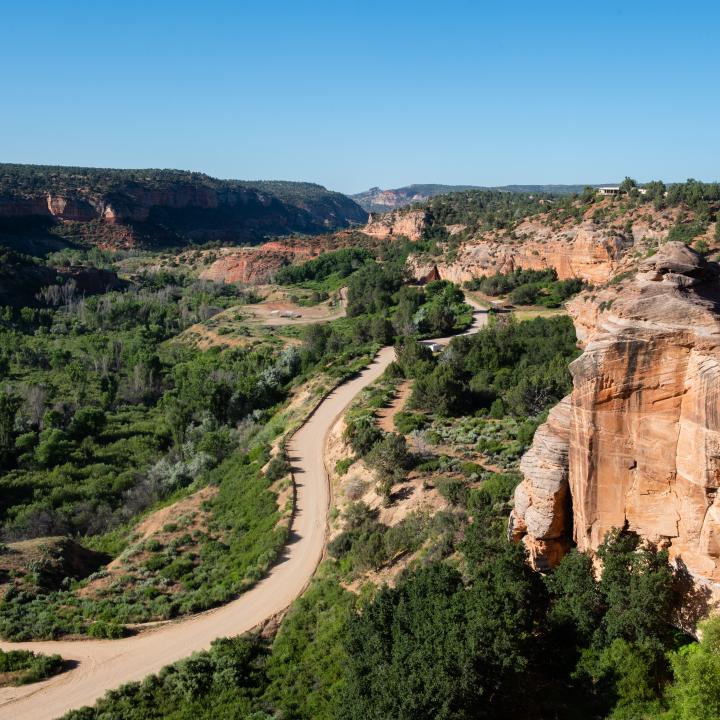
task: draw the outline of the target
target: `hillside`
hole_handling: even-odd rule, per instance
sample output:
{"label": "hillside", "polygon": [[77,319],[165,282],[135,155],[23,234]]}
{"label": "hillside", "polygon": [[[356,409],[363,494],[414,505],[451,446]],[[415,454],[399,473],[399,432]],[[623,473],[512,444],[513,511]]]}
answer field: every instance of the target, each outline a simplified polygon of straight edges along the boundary
{"label": "hillside", "polygon": [[652,251],[665,241],[676,240],[692,245],[701,252],[713,254],[720,246],[720,225],[717,220],[720,203],[720,186],[716,183],[689,182],[667,186],[660,182],[648,183],[643,195],[636,189],[617,198],[607,198],[588,190],[581,194],[563,197],[482,190],[467,191],[445,195],[382,215],[373,215],[363,231],[378,240],[402,236],[416,243],[408,264],[416,278],[431,274],[456,282],[464,282],[488,275],[512,272],[518,268],[537,270],[555,268],[560,279],[579,278],[591,283],[601,283],[628,269],[638,257]]}
{"label": "hillside", "polygon": [[536,193],[566,195],[582,192],[584,185],[513,185],[490,187],[466,185],[418,184],[411,185],[393,189],[382,189],[377,187],[349,196],[367,211],[371,213],[386,212],[418,202],[423,202],[437,196],[471,190],[496,190],[501,192],[522,193]]}
{"label": "hillside", "polygon": [[315,184],[277,181],[220,180],[201,173],[172,170],[125,170],[2,164],[0,168],[0,241],[19,250],[36,252],[65,245],[96,245],[114,247],[160,247],[219,241],[230,244],[257,243],[270,236],[298,233],[320,233],[364,222],[367,216],[364,210],[348,197]]}

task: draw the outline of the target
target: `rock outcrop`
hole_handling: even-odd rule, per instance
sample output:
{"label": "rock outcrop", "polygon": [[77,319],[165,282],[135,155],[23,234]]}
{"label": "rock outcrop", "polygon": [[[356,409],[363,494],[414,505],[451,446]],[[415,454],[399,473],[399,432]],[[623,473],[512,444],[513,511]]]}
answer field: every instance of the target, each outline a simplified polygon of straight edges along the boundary
{"label": "rock outcrop", "polygon": [[278,269],[293,262],[301,262],[310,258],[315,254],[311,248],[306,245],[291,246],[276,242],[269,242],[257,247],[249,248],[225,248],[220,251],[219,257],[200,273],[201,278],[220,282],[229,283],[261,284],[267,282]]}
{"label": "rock outcrop", "polygon": [[351,196],[356,202],[369,212],[373,213],[380,212],[386,212],[412,204],[422,202],[439,195],[467,190],[480,189],[475,186],[459,185],[415,184],[395,189],[382,189],[378,187],[373,187],[366,191]]}
{"label": "rock outcrop", "polygon": [[[594,284],[603,283],[620,272],[628,250],[633,247],[634,242],[632,238],[606,228],[599,228],[588,222],[569,230],[545,236],[530,236],[524,240],[479,239],[466,242],[460,246],[455,261],[435,263],[442,278],[458,283],[496,273],[509,273],[518,268],[538,270],[555,269],[560,280],[577,277]],[[414,274],[419,277],[427,273],[430,264],[419,258],[414,261],[412,266]]]}
{"label": "rock outcrop", "polygon": [[570,545],[571,523],[571,511],[568,475],[569,434],[571,409],[569,396],[551,410],[547,421],[536,432],[532,446],[521,460],[520,469],[527,480],[519,485],[515,494],[514,511],[511,517],[510,534],[517,541],[523,540],[528,550],[531,561],[536,568],[544,570],[556,565],[567,551]]}
{"label": "rock outcrop", "polygon": [[667,243],[653,256],[642,262],[636,277],[578,297],[570,305],[585,350],[571,365],[573,393],[551,412],[548,422],[538,430],[532,447],[522,461],[523,480],[517,491],[510,525],[514,535],[528,546],[533,563],[539,568],[556,565],[572,539],[581,550],[595,551],[611,528],[624,526],[654,543],[668,547],[672,559],[712,595],[720,589],[720,413],[720,269],[680,243]]}
{"label": "rock outcrop", "polygon": [[403,235],[412,241],[419,241],[426,224],[426,210],[412,210],[411,211],[395,212],[379,215],[371,214],[369,221],[363,230],[369,236],[381,239],[392,239]]}
{"label": "rock outcrop", "polygon": [[[634,254],[647,252],[648,247],[666,239],[671,228],[677,223],[681,213],[678,207],[657,211],[650,207],[635,208],[612,220],[597,220],[594,214],[605,207],[601,203],[589,210],[579,223],[553,221],[546,215],[535,215],[520,222],[510,235],[504,231],[485,232],[462,239],[455,253],[442,258],[411,257],[409,263],[414,276],[419,278],[427,274],[432,266],[436,264],[441,278],[460,283],[476,278],[497,273],[509,273],[519,268],[535,270],[555,269],[559,279],[580,278],[589,283],[602,284],[631,267]],[[463,232],[464,226],[452,225],[444,227],[451,236]]]}

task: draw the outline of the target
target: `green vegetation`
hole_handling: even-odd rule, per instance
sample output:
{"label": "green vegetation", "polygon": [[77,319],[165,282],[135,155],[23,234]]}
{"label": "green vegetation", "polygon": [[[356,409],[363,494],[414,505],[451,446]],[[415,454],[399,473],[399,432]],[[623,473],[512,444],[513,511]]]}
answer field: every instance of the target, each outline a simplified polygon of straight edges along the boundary
{"label": "green vegetation", "polygon": [[[142,622],[202,611],[228,601],[247,589],[261,578],[287,541],[287,527],[278,525],[279,517],[274,494],[268,490],[272,480],[258,470],[266,458],[259,447],[249,455],[236,453],[209,472],[206,482],[219,485],[217,496],[205,505],[210,518],[205,528],[193,524],[194,514],[185,514],[178,523],[180,531],[165,547],[156,540],[131,543],[120,556],[122,571],[109,576],[109,583],[91,592],[76,592],[89,584],[108,576],[104,570],[89,576],[87,581],[60,582],[60,586],[38,582],[29,577],[6,592],[0,611],[0,635],[16,640],[84,633],[97,637],[115,637],[123,635],[123,624]],[[148,558],[141,563],[129,561],[139,555]]]}
{"label": "green vegetation", "polygon": [[[545,419],[545,411],[569,392],[571,383],[567,365],[578,354],[572,322],[565,317],[493,324],[473,335],[455,338],[439,357],[413,338],[404,338],[396,347],[396,361],[377,384],[361,393],[346,416],[345,438],[358,458],[363,458],[376,477],[378,494],[389,504],[395,487],[409,468],[457,472],[462,465],[461,461],[438,454],[435,448],[444,442],[469,455],[480,453],[490,462],[504,469],[514,470],[520,456],[530,443],[536,428]],[[400,377],[414,380],[409,405],[412,410],[398,413],[393,421],[399,433],[383,433],[376,424],[376,411],[392,400]],[[405,436],[413,434],[415,447],[424,447],[427,458],[409,452]],[[446,486],[441,492],[458,493]]]}
{"label": "green vegetation", "polygon": [[346,278],[371,259],[370,253],[364,249],[352,247],[322,254],[316,258],[299,264],[286,266],[277,272],[275,276],[275,282],[286,285],[305,283],[312,281],[324,281],[333,276],[339,279]]}
{"label": "green vegetation", "polygon": [[494,417],[508,414],[521,418],[538,416],[545,408],[561,399],[571,389],[567,365],[577,354],[573,324],[568,317],[547,318],[538,318],[524,322],[493,323],[476,334],[455,339],[439,361],[423,346],[415,342],[404,343],[398,348],[397,362],[404,375],[415,380],[411,402],[412,407],[450,415],[463,414],[486,407]]}
{"label": "green vegetation", "polygon": [[513,193],[494,190],[470,190],[434,197],[427,204],[430,228],[425,239],[433,238],[435,229],[449,225],[458,224],[466,226],[469,232],[510,228],[518,221],[526,217],[543,211],[544,207],[541,200],[551,197],[527,193]]}
{"label": "green vegetation", "polygon": [[[270,442],[287,429],[283,406],[296,385],[322,374],[317,393],[356,371],[379,344],[396,343],[396,360],[380,380],[361,394],[346,416],[346,435],[355,456],[338,461],[337,472],[348,474],[358,458],[373,472],[384,504],[400,502],[400,486],[412,483],[445,500],[443,511],[413,510],[394,523],[356,497],[342,511],[325,563],[272,638],[253,635],[222,640],[149,678],[113,691],[95,706],[69,713],[71,720],[134,719],[204,720],[216,717],[349,720],[372,718],[516,718],[693,720],[718,716],[719,625],[709,621],[702,642],[694,643],[671,627],[676,610],[675,573],[666,554],[622,528],[610,532],[599,550],[600,574],[590,558],[574,550],[545,578],[529,570],[523,546],[507,541],[507,519],[520,457],[548,410],[570,390],[569,362],[578,354],[571,321],[563,317],[519,322],[498,318],[472,337],[457,337],[437,355],[417,340],[457,332],[472,318],[460,288],[443,281],[408,287],[403,268],[408,245],[393,242],[377,260],[362,250],[338,251],[281,272],[282,281],[318,290],[348,283],[348,317],[286,331],[301,342],[287,348],[279,338],[244,348],[197,350],[177,340],[184,328],[249,299],[244,292],[165,274],[137,276],[129,286],[87,297],[65,290],[66,283],[50,283],[32,303],[0,310],[0,469],[3,587],[0,634],[18,639],[80,633],[102,638],[119,637],[129,623],[195,612],[227,601],[261,578],[288,537],[276,494],[288,488],[288,462],[282,452],[270,459]],[[536,198],[462,192],[462,201],[433,200],[433,220],[420,248],[447,241],[444,224],[509,231],[522,213],[546,211]],[[481,280],[488,295],[510,293],[515,301],[558,303],[578,288],[549,273],[518,272]],[[105,570],[73,573],[66,560],[78,547],[44,541],[24,570],[9,562],[20,555],[18,539],[38,537],[69,534],[118,561]],[[376,416],[406,379],[414,384],[408,406],[394,417],[395,432],[380,431]],[[185,508],[148,535],[137,524],[147,513],[177,501]],[[394,578],[392,587],[372,584],[376,573]],[[644,202],[628,181],[628,202]],[[558,220],[566,205],[553,205]]]}
{"label": "green vegetation", "polygon": [[[283,429],[279,412],[292,387],[321,372],[332,382],[351,375],[379,345],[394,341],[397,314],[412,303],[415,319],[401,328],[418,334],[456,331],[471,321],[460,290],[444,282],[417,292],[405,287],[402,269],[406,250],[401,245],[386,248],[383,265],[361,250],[338,251],[300,266],[298,277],[312,283],[346,275],[352,316],[327,324],[287,329],[303,341],[296,348],[272,337],[244,347],[196,349],[178,339],[183,330],[224,310],[257,299],[248,291],[167,271],[138,274],[119,288],[87,297],[69,283],[43,286],[31,306],[0,307],[0,489],[4,500],[0,513],[0,532],[7,541],[71,534],[84,544],[118,559],[118,568],[109,574],[93,559],[73,564],[87,550],[80,545],[52,547],[31,557],[13,549],[3,561],[0,633],[9,638],[56,637],[67,633],[118,636],[125,625],[194,612],[225,602],[257,581],[276,557],[286,535],[271,487],[288,473],[288,464],[281,455],[271,461],[264,475],[259,469],[266,460],[266,444]],[[203,488],[217,486],[218,491],[186,515],[183,528],[147,542],[133,530],[142,516],[164,505],[189,498]],[[378,467],[388,466],[378,450]]]}
{"label": "green vegetation", "polygon": [[[596,580],[589,563],[573,552],[545,585],[526,565],[522,549],[503,539],[508,497],[514,485],[492,477],[482,487],[470,489],[464,508],[473,519],[469,522],[456,514],[464,532],[448,532],[444,554],[428,556],[405,571],[394,588],[368,588],[357,597],[338,585],[349,555],[325,562],[307,593],[295,603],[271,644],[257,636],[217,641],[209,652],[196,654],[143,681],[111,692],[93,708],[69,713],[66,720],[98,720],[105,717],[181,719],[227,717],[327,719],[378,717],[465,718],[659,718],[669,705],[668,718],[688,719],[711,718],[717,706],[717,687],[704,673],[717,672],[716,623],[701,643],[674,650],[683,639],[670,630],[672,572],[663,553],[640,547],[635,536],[617,531],[611,534],[600,550],[607,570]],[[372,520],[365,507],[353,507],[346,517],[354,561],[362,560],[361,548],[373,546]],[[412,528],[422,536],[425,525]]]}
{"label": "green vegetation", "polygon": [[711,720],[720,716],[720,686],[717,681],[720,676],[720,620],[716,617],[703,622],[700,627],[702,638],[699,643],[685,645],[676,652],[669,655],[675,681],[668,691],[669,711],[663,720]]}
{"label": "green vegetation", "polygon": [[[142,682],[111,693],[94,708],[70,714],[71,720],[92,720],[120,714],[126,719],[231,717],[324,719],[391,718],[616,718],[702,718],[697,707],[714,709],[714,684],[704,682],[701,707],[692,694],[716,663],[714,637],[696,647],[672,628],[674,574],[665,552],[642,544],[635,535],[618,529],[609,534],[598,553],[605,571],[597,578],[589,558],[573,551],[545,581],[526,564],[523,548],[506,540],[508,505],[519,476],[514,471],[496,473],[467,458],[466,449],[506,459],[510,470],[549,405],[567,390],[567,363],[576,353],[571,325],[565,318],[493,325],[474,337],[455,339],[437,360],[411,338],[399,345],[398,361],[379,382],[364,391],[347,415],[348,437],[355,451],[382,477],[401,483],[406,468],[413,467],[449,501],[449,509],[434,514],[413,512],[391,527],[363,502],[351,502],[342,513],[342,528],[329,545],[329,555],[307,593],[294,605],[272,642],[254,636],[225,641]],[[451,458],[405,442],[404,436],[377,430],[374,413],[391,401],[401,376],[413,377],[416,388],[445,366],[447,387],[457,389],[446,409],[429,403],[398,421],[400,428],[425,435],[428,448],[444,442],[458,455]],[[393,587],[377,587],[363,578],[402,559],[405,565]],[[525,377],[533,380],[518,396],[513,390]],[[358,596],[342,588],[349,581],[360,585]]]}
{"label": "green vegetation", "polygon": [[64,662],[58,654],[49,656],[22,650],[8,651],[8,652],[0,650],[0,686],[8,684],[21,685],[32,683],[52,676],[62,671],[64,667]]}
{"label": "green vegetation", "polygon": [[509,295],[508,299],[512,304],[523,305],[542,305],[549,308],[558,308],[568,299],[583,289],[584,283],[579,278],[573,278],[561,281],[557,280],[557,272],[553,269],[538,271],[517,269],[511,273],[506,274],[498,273],[488,276],[474,279],[465,283],[466,289],[479,291],[491,296]]}

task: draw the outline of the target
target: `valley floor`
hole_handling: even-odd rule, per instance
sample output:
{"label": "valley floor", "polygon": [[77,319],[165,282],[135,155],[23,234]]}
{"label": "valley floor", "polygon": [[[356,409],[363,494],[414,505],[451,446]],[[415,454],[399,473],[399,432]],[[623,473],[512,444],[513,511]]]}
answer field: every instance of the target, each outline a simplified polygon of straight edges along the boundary
{"label": "valley floor", "polygon": [[[0,643],[2,649],[26,649],[49,654],[56,653],[78,665],[75,669],[55,678],[29,687],[0,689],[0,719],[7,720],[51,720],[74,708],[93,703],[108,690],[127,682],[139,680],[167,665],[196,651],[209,648],[211,641],[218,637],[238,635],[254,628],[284,611],[307,586],[321,558],[326,538],[326,521],[329,502],[328,480],[323,461],[326,436],[337,418],[360,391],[379,377],[394,359],[393,347],[384,347],[368,367],[356,377],[341,385],[328,395],[291,439],[288,450],[296,485],[296,510],[291,529],[290,540],[279,560],[264,579],[238,599],[220,608],[128,638],[116,640],[56,641],[24,643]],[[487,312],[477,312],[468,333],[475,332],[487,323]]]}

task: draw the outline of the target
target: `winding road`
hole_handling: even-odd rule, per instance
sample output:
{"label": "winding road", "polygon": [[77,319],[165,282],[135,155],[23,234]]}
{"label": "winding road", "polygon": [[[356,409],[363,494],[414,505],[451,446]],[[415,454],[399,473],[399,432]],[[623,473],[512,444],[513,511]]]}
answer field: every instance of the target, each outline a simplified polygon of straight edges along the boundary
{"label": "winding road", "polygon": [[[394,358],[394,348],[385,346],[358,376],[339,386],[325,398],[291,439],[287,448],[297,486],[296,509],[290,539],[279,560],[259,583],[235,600],[217,609],[144,631],[138,635],[117,640],[46,641],[22,643],[0,643],[2,650],[25,649],[49,654],[56,653],[77,664],[74,668],[46,681],[27,686],[0,688],[0,720],[52,720],[73,709],[92,704],[109,690],[131,681],[137,681],[196,651],[208,649],[214,638],[238,635],[250,630],[286,609],[306,588],[322,556],[325,540],[329,495],[328,479],[323,460],[327,434],[337,418],[360,391],[380,376]],[[476,310],[472,326],[466,332],[472,334],[487,323],[487,315],[480,306],[470,302]],[[442,344],[450,337],[433,341]]]}

